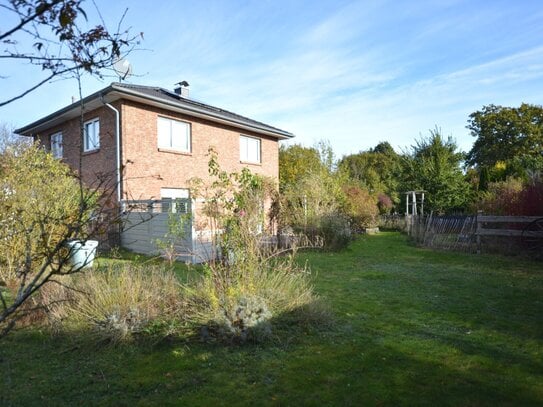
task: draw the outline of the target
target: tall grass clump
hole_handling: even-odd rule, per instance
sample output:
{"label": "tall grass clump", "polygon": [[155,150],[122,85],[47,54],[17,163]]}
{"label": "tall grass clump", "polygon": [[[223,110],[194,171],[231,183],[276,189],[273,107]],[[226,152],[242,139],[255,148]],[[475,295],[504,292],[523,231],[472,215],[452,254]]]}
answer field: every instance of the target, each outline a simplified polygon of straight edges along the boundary
{"label": "tall grass clump", "polygon": [[173,333],[175,328],[181,324],[185,317],[184,305],[181,286],[174,272],[165,268],[129,264],[110,265],[102,269],[96,269],[81,275],[68,276],[61,285],[52,285],[41,294],[50,296],[56,304],[48,309],[49,322],[54,327],[74,331],[81,331],[98,339],[115,343],[130,341],[136,336],[148,333],[166,335]]}

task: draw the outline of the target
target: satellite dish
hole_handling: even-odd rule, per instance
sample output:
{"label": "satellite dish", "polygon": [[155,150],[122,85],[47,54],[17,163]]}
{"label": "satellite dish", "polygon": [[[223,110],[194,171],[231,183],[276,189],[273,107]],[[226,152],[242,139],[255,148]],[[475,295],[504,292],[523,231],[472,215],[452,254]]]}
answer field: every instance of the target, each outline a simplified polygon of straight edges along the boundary
{"label": "satellite dish", "polygon": [[119,77],[119,81],[125,80],[128,77],[132,74],[132,65],[127,59],[121,58],[114,62],[113,67],[114,71],[116,72]]}

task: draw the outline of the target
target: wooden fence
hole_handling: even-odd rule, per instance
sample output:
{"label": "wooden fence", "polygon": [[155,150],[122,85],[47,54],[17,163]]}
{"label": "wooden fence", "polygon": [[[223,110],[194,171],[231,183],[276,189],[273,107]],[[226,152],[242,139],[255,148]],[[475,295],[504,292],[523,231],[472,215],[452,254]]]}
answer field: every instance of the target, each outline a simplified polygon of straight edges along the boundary
{"label": "wooden fence", "polygon": [[481,214],[468,216],[430,216],[406,216],[406,232],[416,243],[426,247],[449,250],[478,253],[498,251],[504,253],[524,252],[535,257],[543,257],[543,217],[511,216],[490,216]]}

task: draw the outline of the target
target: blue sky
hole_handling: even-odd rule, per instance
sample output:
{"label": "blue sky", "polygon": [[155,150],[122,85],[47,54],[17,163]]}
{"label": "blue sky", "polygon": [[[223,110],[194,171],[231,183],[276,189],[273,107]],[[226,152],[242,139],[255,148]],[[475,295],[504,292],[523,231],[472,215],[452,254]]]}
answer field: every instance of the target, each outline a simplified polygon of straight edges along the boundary
{"label": "blue sky", "polygon": [[[198,100],[236,112],[292,132],[297,136],[295,142],[310,146],[320,140],[329,140],[338,156],[368,149],[383,141],[388,141],[399,151],[413,144],[415,139],[438,126],[446,137],[451,135],[463,150],[470,150],[473,140],[466,127],[469,114],[490,103],[512,106],[528,103],[543,104],[543,4],[539,1],[464,0],[326,1],[131,1],[119,0],[115,2],[96,0],[109,28],[113,27],[127,7],[126,23],[134,33],[145,32],[141,49],[129,56],[136,75],[129,82],[173,89],[175,83],[186,79],[190,84],[191,96]],[[68,104],[78,91],[74,80],[52,82],[21,100],[0,109],[0,121],[21,126]],[[14,94],[31,79],[37,79],[40,73],[25,66],[2,63],[0,70],[2,95]],[[86,77],[83,92],[89,94],[109,84],[113,78],[102,81]]]}

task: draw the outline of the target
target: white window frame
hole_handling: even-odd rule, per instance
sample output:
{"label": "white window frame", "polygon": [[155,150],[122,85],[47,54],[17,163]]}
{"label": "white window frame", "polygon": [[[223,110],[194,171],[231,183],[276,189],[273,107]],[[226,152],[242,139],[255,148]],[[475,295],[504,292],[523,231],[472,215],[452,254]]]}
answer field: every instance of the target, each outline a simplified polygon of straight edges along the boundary
{"label": "white window frame", "polygon": [[62,132],[57,132],[55,133],[50,135],[50,151],[54,158],[58,158],[59,159],[63,158],[63,137]]}
{"label": "white window frame", "polygon": [[181,188],[161,188],[161,199],[163,202],[163,206],[162,211],[165,212],[178,213],[176,212],[186,213],[186,206],[180,206],[183,202],[177,200],[183,200],[190,199],[190,193],[189,189]]}
{"label": "white window frame", "polygon": [[157,134],[158,148],[161,149],[177,151],[185,153],[191,153],[191,124],[187,122],[159,116],[157,118]]}
{"label": "white window frame", "polygon": [[242,135],[240,135],[240,161],[248,163],[254,163],[261,164],[261,156],[262,142],[260,138]]}
{"label": "white window frame", "polygon": [[[84,123],[83,151],[86,152],[98,150],[100,147],[100,123],[99,118],[95,118]],[[91,130],[93,134],[89,134],[89,130]]]}

